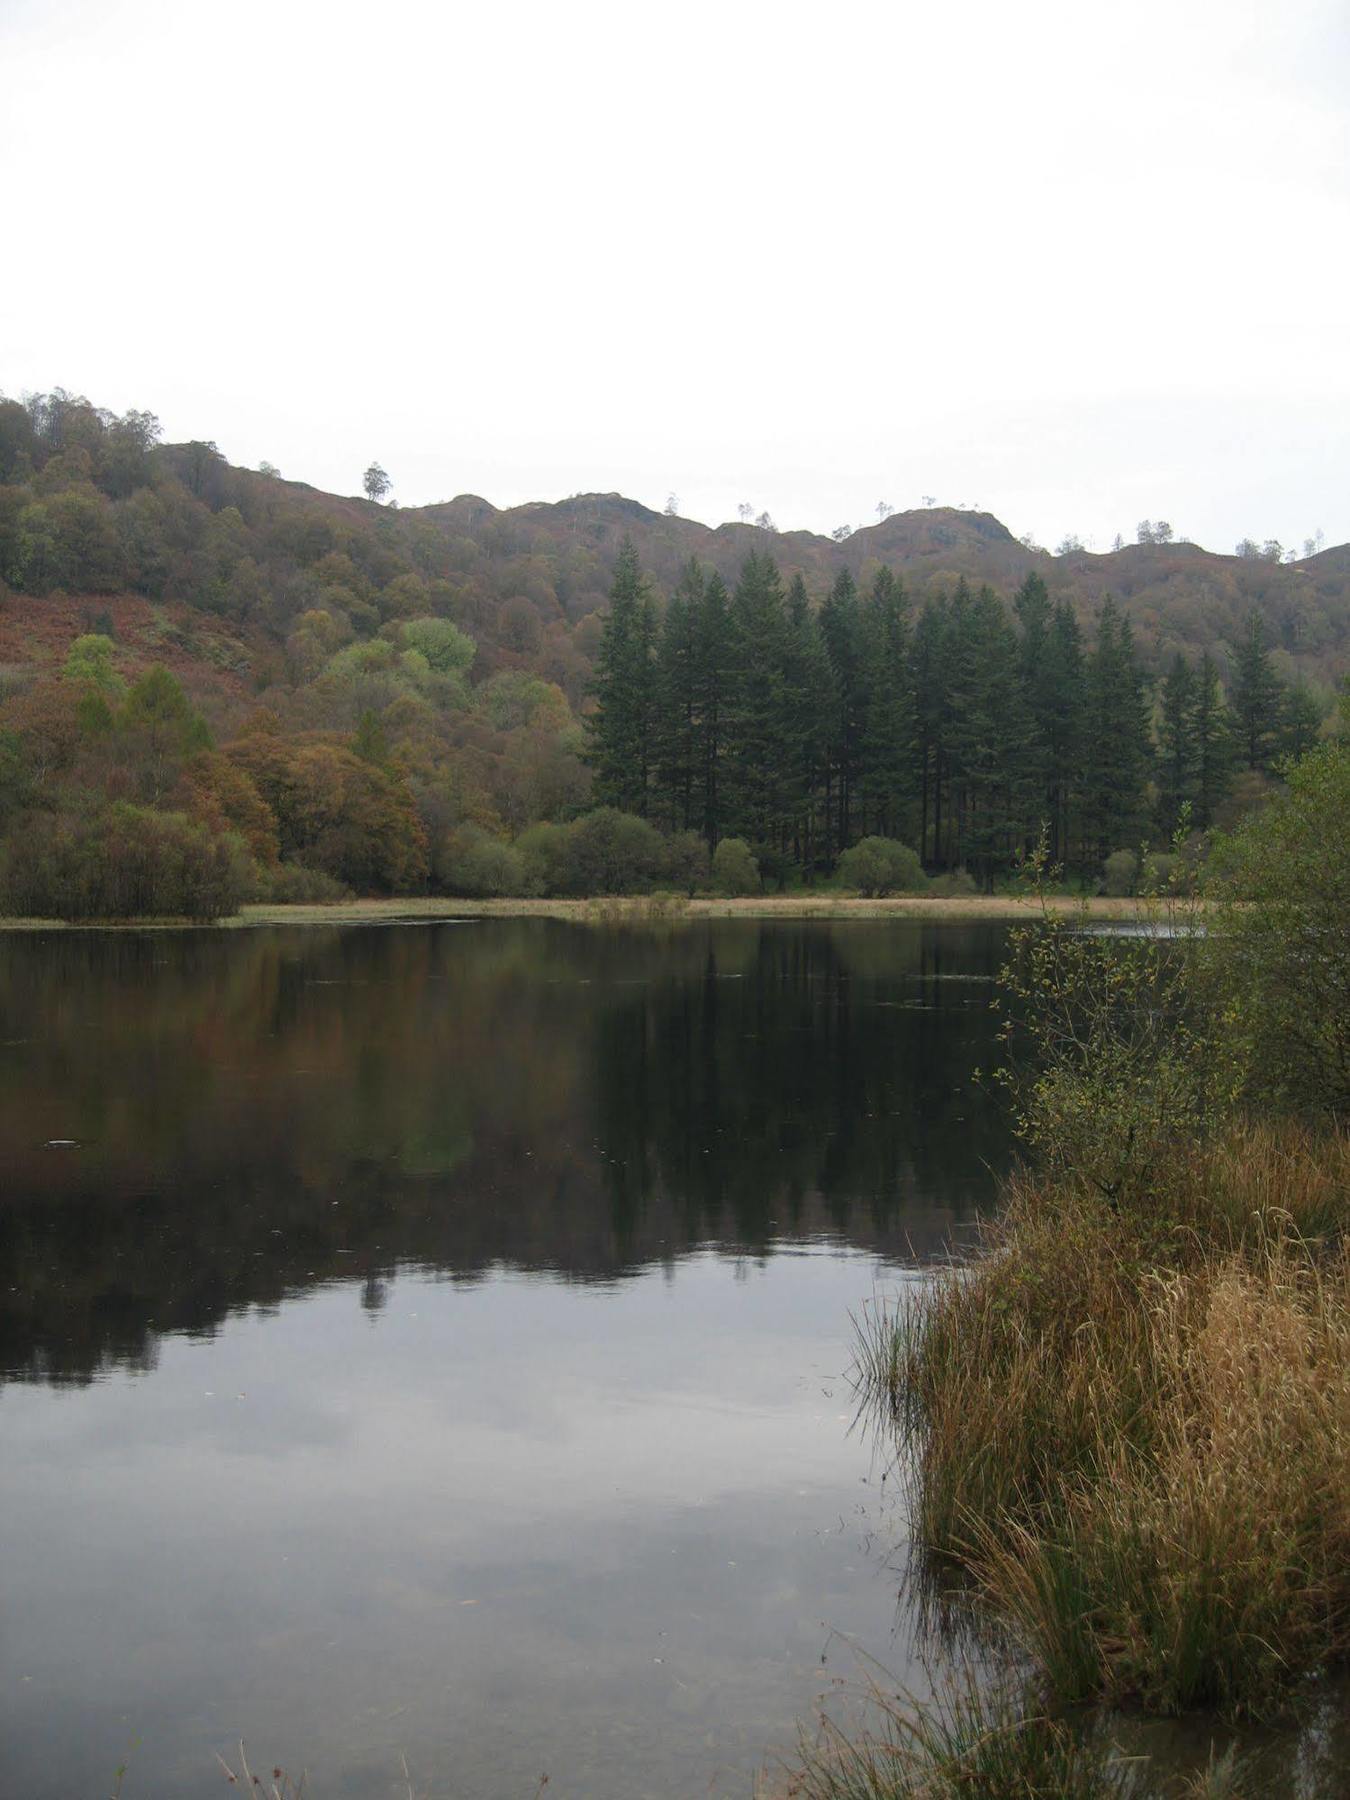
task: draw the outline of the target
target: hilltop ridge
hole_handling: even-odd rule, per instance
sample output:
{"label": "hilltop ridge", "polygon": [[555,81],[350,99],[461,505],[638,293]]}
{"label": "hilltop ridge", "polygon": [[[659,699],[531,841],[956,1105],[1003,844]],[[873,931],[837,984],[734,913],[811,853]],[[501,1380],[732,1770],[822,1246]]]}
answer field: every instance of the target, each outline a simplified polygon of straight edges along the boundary
{"label": "hilltop ridge", "polygon": [[231,464],[209,443],[160,444],[151,414],[114,416],[60,391],[25,404],[0,400],[0,681],[22,681],[55,663],[95,619],[110,623],[128,674],[152,657],[169,662],[208,709],[236,715],[249,700],[295,682],[297,623],[318,607],[360,638],[416,611],[450,618],[476,640],[475,683],[503,670],[527,670],[557,684],[575,709],[584,705],[619,546],[630,538],[660,606],[691,557],[733,584],[748,554],[766,551],[788,581],[800,573],[815,604],[844,568],[863,586],[889,565],[915,605],[963,580],[1009,597],[1030,572],[1042,576],[1052,600],[1067,599],[1090,639],[1102,600],[1111,593],[1130,622],[1144,667],[1158,673],[1175,652],[1213,652],[1223,672],[1252,611],[1262,614],[1283,674],[1329,687],[1350,669],[1350,544],[1289,564],[1218,554],[1180,542],[1056,555],[1024,543],[991,513],[936,506],[895,513],[842,539],[736,521],[714,526],[654,509],[614,491],[501,507],[472,492],[420,507],[385,506]]}

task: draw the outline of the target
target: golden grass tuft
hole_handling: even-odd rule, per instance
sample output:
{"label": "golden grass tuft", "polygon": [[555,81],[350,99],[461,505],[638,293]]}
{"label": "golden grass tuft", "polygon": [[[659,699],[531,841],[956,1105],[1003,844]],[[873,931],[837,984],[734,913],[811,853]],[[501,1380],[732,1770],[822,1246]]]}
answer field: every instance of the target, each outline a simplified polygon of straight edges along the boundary
{"label": "golden grass tuft", "polygon": [[914,1447],[914,1528],[929,1549],[963,1563],[1028,1648],[1060,1700],[1131,1698],[1160,1713],[1213,1704],[1232,1716],[1273,1713],[1303,1677],[1350,1653],[1350,1256],[1340,1238],[1350,1210],[1350,1144],[1344,1134],[1311,1140],[1290,1128],[1244,1125],[1165,1169],[1130,1208],[1117,1208],[1086,1185],[1019,1180],[979,1262],[945,1274],[864,1344],[861,1365]]}

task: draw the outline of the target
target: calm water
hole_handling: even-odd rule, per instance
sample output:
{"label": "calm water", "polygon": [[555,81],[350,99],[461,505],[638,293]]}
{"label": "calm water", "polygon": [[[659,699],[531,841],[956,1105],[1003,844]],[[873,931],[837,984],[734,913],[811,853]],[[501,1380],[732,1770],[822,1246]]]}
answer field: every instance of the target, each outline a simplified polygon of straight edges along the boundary
{"label": "calm water", "polygon": [[865,1651],[921,1687],[901,1607],[905,1526],[862,1434],[850,1430],[849,1313],[967,1233],[1009,1151],[1003,1119],[971,1071],[992,1057],[991,981],[1003,939],[988,928],[728,922],[647,934],[530,921],[230,934],[0,935],[0,1790],[30,1800],[104,1796],[125,1758],[128,1800],[227,1792],[212,1755],[245,1736],[255,1765],[309,1766],[315,1800],[403,1796],[402,1753],[419,1789],[461,1800],[531,1800],[545,1771],[550,1800],[745,1794],[766,1750],[789,1747],[796,1718]]}

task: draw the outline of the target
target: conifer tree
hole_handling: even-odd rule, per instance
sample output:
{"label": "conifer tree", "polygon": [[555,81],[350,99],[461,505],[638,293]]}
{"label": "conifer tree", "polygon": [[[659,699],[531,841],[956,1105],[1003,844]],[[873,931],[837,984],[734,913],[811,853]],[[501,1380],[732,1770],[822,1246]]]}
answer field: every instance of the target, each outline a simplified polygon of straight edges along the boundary
{"label": "conifer tree", "polygon": [[668,604],[661,631],[654,675],[655,697],[653,788],[656,814],[674,830],[687,830],[702,825],[699,791],[698,639],[700,610],[704,594],[704,576],[696,560],[690,559]]}
{"label": "conifer tree", "polygon": [[947,770],[947,734],[950,717],[948,672],[950,660],[950,605],[944,596],[925,602],[914,631],[912,658],[915,695],[920,824],[918,846],[922,860],[943,863],[943,801]]}
{"label": "conifer tree", "polygon": [[723,779],[728,729],[732,710],[734,675],[730,602],[725,584],[716,572],[708,578],[701,601],[696,610],[694,688],[697,722],[697,752],[698,828],[702,830],[711,851],[725,833]]}
{"label": "conifer tree", "polygon": [[881,568],[861,612],[863,727],[860,749],[859,792],[863,813],[863,831],[912,843],[917,833],[916,753],[917,733],[910,636],[903,589],[889,568]]}
{"label": "conifer tree", "polygon": [[1109,595],[1100,614],[1097,644],[1088,662],[1084,786],[1085,848],[1090,860],[1101,861],[1113,850],[1134,847],[1142,832],[1144,820],[1144,790],[1151,762],[1150,708],[1134,651],[1132,630]]}
{"label": "conifer tree", "polygon": [[952,610],[951,676],[952,718],[949,734],[951,773],[951,822],[954,836],[953,861],[970,868],[985,889],[992,889],[995,874],[1009,862],[1015,845],[1026,835],[1028,806],[1034,774],[1026,755],[1032,727],[1019,670],[1015,635],[1000,600],[985,586],[975,597],[959,589]]}
{"label": "conifer tree", "polygon": [[1036,572],[1029,573],[1018,590],[1013,603],[1020,629],[1018,660],[1021,685],[1030,718],[1030,737],[1026,747],[1025,768],[1035,796],[1034,811],[1048,824],[1052,808],[1050,800],[1052,715],[1054,700],[1050,642],[1053,614],[1046,584]]}
{"label": "conifer tree", "polygon": [[1247,768],[1257,770],[1267,769],[1277,753],[1282,699],[1282,685],[1271,663],[1269,643],[1264,620],[1259,612],[1252,611],[1243,638],[1236,647],[1231,703],[1235,722],[1235,735]]}
{"label": "conifer tree", "polygon": [[783,699],[786,640],[786,618],[781,580],[773,559],[752,553],[744,562],[731,607],[734,684],[728,740],[729,799],[735,832],[760,849],[780,845],[785,820],[783,789],[788,750]]}
{"label": "conifer tree", "polygon": [[1196,709],[1198,693],[1196,675],[1179,651],[1174,657],[1162,684],[1159,724],[1157,819],[1159,834],[1168,841],[1175,830],[1183,807],[1194,804],[1199,767]]}
{"label": "conifer tree", "polygon": [[819,618],[823,646],[831,670],[833,715],[828,736],[826,783],[826,817],[827,853],[833,859],[851,840],[861,744],[863,706],[862,649],[859,606],[856,585],[848,569],[841,570],[821,608]]}
{"label": "conifer tree", "polygon": [[829,719],[833,716],[832,678],[816,619],[810,609],[804,582],[799,572],[791,582],[786,605],[782,697],[785,756],[783,795],[786,834],[795,860],[810,876],[816,861],[817,806],[823,784],[823,764]]}
{"label": "conifer tree", "polygon": [[611,608],[603,626],[593,690],[598,707],[588,721],[590,740],[588,758],[595,772],[595,803],[644,816],[648,808],[653,736],[653,642],[655,634],[654,607],[631,540],[625,539],[619,555],[610,592]]}
{"label": "conifer tree", "polygon": [[1323,717],[1322,710],[1306,681],[1300,676],[1285,690],[1281,710],[1279,744],[1281,756],[1297,761],[1317,742]]}
{"label": "conifer tree", "polygon": [[1223,698],[1216,665],[1210,654],[1206,651],[1202,657],[1196,682],[1194,742],[1196,764],[1193,817],[1196,827],[1201,830],[1209,829],[1230,784],[1234,750],[1231,716]]}
{"label": "conifer tree", "polygon": [[1069,860],[1074,818],[1081,796],[1086,684],[1082,634],[1071,606],[1066,600],[1056,603],[1046,647],[1045,709],[1041,721],[1046,750],[1046,804],[1048,819],[1050,856],[1056,864]]}

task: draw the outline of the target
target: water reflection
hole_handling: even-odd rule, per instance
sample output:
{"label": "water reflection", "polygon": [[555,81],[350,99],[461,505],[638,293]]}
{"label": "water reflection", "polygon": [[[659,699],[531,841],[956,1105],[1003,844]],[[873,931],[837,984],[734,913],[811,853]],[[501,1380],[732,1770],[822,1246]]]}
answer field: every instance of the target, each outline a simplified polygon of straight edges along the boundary
{"label": "water reflection", "polygon": [[150,1368],[163,1332],[212,1332],[233,1308],[270,1305],[325,1281],[360,1282],[366,1305],[378,1309],[395,1270],[412,1266],[472,1280],[503,1266],[610,1282],[710,1243],[762,1257],[781,1239],[830,1237],[897,1258],[933,1255],[975,1212],[1008,1154],[1005,1125],[970,1073],[990,1052],[989,988],[1001,937],[984,929],[720,923],[657,934],[530,922],[245,934],[0,936],[0,1267],[0,1376],[74,1382],[110,1367]]}

